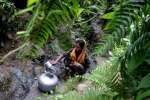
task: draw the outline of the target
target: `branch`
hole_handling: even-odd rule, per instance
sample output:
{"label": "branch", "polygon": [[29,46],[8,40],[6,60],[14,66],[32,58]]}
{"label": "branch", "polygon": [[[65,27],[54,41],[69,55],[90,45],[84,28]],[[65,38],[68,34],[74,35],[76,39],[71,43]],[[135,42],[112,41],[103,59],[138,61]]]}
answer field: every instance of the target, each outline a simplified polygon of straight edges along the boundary
{"label": "branch", "polygon": [[8,52],[4,57],[0,59],[0,64],[2,64],[7,57],[14,53],[18,51],[30,43],[27,42],[17,48]]}

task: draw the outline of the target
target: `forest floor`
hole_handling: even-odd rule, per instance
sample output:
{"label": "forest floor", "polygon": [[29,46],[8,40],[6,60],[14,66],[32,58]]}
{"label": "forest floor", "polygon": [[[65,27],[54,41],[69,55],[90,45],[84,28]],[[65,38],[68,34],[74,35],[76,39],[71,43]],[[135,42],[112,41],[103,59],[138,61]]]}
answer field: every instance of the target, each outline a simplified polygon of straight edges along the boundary
{"label": "forest floor", "polygon": [[[42,91],[41,93],[38,88],[37,80],[36,80],[39,75],[44,71],[44,67],[43,64],[35,62],[30,60],[24,59],[16,59],[16,54],[12,54],[12,55],[8,57],[4,63],[0,65],[0,82],[1,86],[0,91],[1,100],[34,100],[38,97],[42,95]],[[78,92],[82,92],[86,88],[88,83],[87,82],[83,82],[76,85]],[[99,56],[95,58],[98,65],[99,64],[103,64],[107,60],[105,57],[101,57]],[[1,56],[5,54],[9,51],[3,51],[1,54]],[[7,50],[11,50],[13,48],[7,48]]]}
{"label": "forest floor", "polygon": [[[39,92],[37,81],[37,77],[43,72],[44,72],[44,62],[45,58],[36,59],[32,60],[22,59],[18,59],[16,55],[17,55],[18,52],[12,54],[6,58],[3,64],[0,64],[0,96],[2,97],[1,100],[35,100],[40,96],[43,94],[40,90]],[[0,58],[5,57],[3,56],[10,52],[9,51],[13,50],[20,46],[22,44],[21,40],[13,38],[13,40],[7,38],[4,48],[0,48]],[[93,33],[89,33],[90,41],[97,41],[94,39],[100,38],[101,34],[98,33],[102,33],[100,29],[101,29],[101,26],[98,24],[99,20],[100,19],[96,19],[91,25],[92,26],[94,30]],[[79,93],[81,93],[87,88],[88,84],[88,82],[84,81],[75,85],[75,87]],[[97,56],[97,57],[93,58],[96,60],[98,66],[104,64],[107,59],[106,57]],[[52,55],[54,54],[49,51],[51,51],[50,48],[45,47],[43,50],[46,53],[44,54],[49,54],[50,56],[55,58],[56,55]],[[14,37],[12,36],[11,35],[7,37]],[[96,35],[92,35],[95,33],[96,33]],[[63,85],[63,84],[64,83],[60,84]],[[91,42],[90,44],[92,44]]]}
{"label": "forest floor", "polygon": [[[32,60],[22,59],[15,58],[17,53],[13,53],[12,55],[8,56],[2,64],[0,64],[0,96],[2,97],[1,100],[24,100],[28,95],[32,89],[33,86],[36,82],[35,77],[37,77],[41,74],[43,70],[43,66],[41,64],[33,62]],[[0,51],[0,58],[1,58],[5,55],[10,51],[18,47],[20,44],[21,43],[20,40],[14,41],[13,42],[8,40],[7,39],[7,43],[5,43],[5,48],[1,48]],[[35,98],[33,99],[27,99],[30,100],[35,100]],[[35,94],[34,97],[36,96]],[[38,92],[38,89],[37,90]]]}

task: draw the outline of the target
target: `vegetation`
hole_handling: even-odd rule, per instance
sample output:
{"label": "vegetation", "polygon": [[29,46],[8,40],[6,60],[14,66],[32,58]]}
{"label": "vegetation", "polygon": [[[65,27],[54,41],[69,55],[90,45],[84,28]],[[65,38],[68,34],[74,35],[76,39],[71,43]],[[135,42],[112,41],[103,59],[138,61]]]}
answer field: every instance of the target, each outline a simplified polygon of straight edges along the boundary
{"label": "vegetation", "polygon": [[[54,95],[45,95],[49,98],[53,98],[53,100],[125,100],[129,99],[138,100],[148,100],[150,97],[150,29],[150,0],[83,0],[85,1],[77,0],[54,0],[56,1],[48,0],[28,0],[27,7],[26,9],[17,12],[15,11],[15,7],[10,11],[15,12],[14,16],[18,16],[22,14],[30,12],[32,17],[30,17],[24,31],[19,30],[17,34],[19,38],[23,39],[23,43],[29,43],[13,52],[19,51],[20,56],[31,58],[31,59],[36,57],[41,56],[40,50],[48,43],[54,40],[58,40],[58,44],[60,48],[64,50],[68,50],[72,45],[72,40],[78,37],[84,38],[90,43],[91,43],[88,39],[88,33],[92,30],[91,26],[91,22],[97,19],[104,20],[103,27],[104,34],[102,34],[98,42],[94,42],[94,51],[90,52],[92,57],[102,56],[106,56],[111,51],[112,53],[107,62],[103,65],[97,65],[97,67],[88,77],[84,76],[80,77],[82,81],[86,81],[90,82],[87,88],[82,95],[74,88],[78,82],[75,77],[70,79],[66,85],[67,89],[63,92],[54,93]],[[0,10],[5,11],[3,7],[8,6],[9,2],[0,1]],[[4,28],[1,29],[2,34],[6,33]],[[10,18],[12,14],[11,12],[6,18]],[[6,16],[2,13],[0,13],[2,16]],[[7,22],[6,19],[2,21]],[[11,27],[6,25],[5,27]]]}
{"label": "vegetation", "polygon": [[0,48],[4,46],[5,38],[6,38],[6,34],[5,33],[11,32],[15,30],[14,24],[15,26],[14,18],[12,18],[12,15],[15,11],[15,6],[11,3],[10,3],[5,0],[0,0],[0,27],[1,25],[0,34],[1,32],[0,37]]}

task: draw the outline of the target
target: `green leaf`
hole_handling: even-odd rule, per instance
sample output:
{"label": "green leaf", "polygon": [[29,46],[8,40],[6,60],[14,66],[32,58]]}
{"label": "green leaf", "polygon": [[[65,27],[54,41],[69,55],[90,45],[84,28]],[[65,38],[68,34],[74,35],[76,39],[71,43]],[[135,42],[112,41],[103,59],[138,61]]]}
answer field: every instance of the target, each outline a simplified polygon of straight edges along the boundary
{"label": "green leaf", "polygon": [[28,0],[27,3],[27,5],[28,7],[35,3],[39,2],[39,0]]}
{"label": "green leaf", "polygon": [[20,10],[13,15],[16,16],[17,16],[25,13],[29,11],[33,11],[33,6],[29,7],[28,7],[22,10]]}
{"label": "green leaf", "polygon": [[76,16],[79,17],[83,11],[85,9],[79,8],[81,9],[77,9],[76,12]]}
{"label": "green leaf", "polygon": [[150,100],[147,98],[148,99],[143,99],[150,96],[150,90],[147,90],[147,91],[141,94],[138,94],[138,95],[135,100]]}
{"label": "green leaf", "polygon": [[16,34],[22,37],[28,37],[30,34],[27,33],[27,31],[18,31]]}
{"label": "green leaf", "polygon": [[100,17],[103,19],[112,19],[114,17],[115,13],[116,12],[109,12],[111,13],[107,13]]}
{"label": "green leaf", "polygon": [[148,59],[144,60],[150,65],[150,58]]}
{"label": "green leaf", "polygon": [[130,73],[135,69],[141,64],[142,64],[145,59],[145,55],[141,55],[138,53],[134,54],[131,56],[132,57],[128,59],[128,64],[127,62],[128,68],[129,73]]}
{"label": "green leaf", "polygon": [[138,89],[145,88],[149,88],[150,86],[150,73],[144,77],[141,81],[138,87]]}

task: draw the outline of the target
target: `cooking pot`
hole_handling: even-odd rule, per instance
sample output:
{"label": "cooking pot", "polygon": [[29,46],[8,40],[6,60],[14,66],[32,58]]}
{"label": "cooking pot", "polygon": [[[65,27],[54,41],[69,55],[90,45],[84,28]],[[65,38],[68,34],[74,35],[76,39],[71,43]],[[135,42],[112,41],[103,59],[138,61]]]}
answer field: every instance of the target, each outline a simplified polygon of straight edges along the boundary
{"label": "cooking pot", "polygon": [[46,92],[50,92],[53,88],[56,88],[54,87],[58,84],[59,80],[57,76],[55,75],[56,71],[54,66],[48,61],[43,65],[45,66],[45,70],[44,73],[41,74],[38,78],[38,85],[39,89]]}
{"label": "cooking pot", "polygon": [[44,65],[45,67],[45,72],[49,72],[52,73],[56,75],[57,72],[56,71],[55,65],[54,67],[48,60]]}
{"label": "cooking pot", "polygon": [[45,72],[49,72],[54,74],[60,79],[62,79],[66,72],[66,68],[63,66],[65,65],[59,64],[52,65],[48,60],[44,65],[45,67]]}
{"label": "cooking pot", "polygon": [[53,88],[54,90],[54,88],[58,83],[59,81],[56,75],[52,74],[54,73],[44,72],[46,73],[43,73],[39,76],[38,81],[38,86],[40,90],[47,92],[50,92]]}

